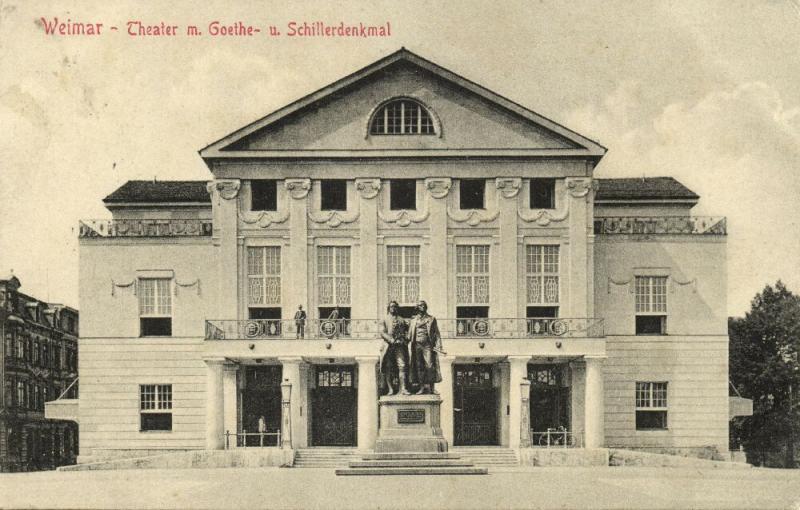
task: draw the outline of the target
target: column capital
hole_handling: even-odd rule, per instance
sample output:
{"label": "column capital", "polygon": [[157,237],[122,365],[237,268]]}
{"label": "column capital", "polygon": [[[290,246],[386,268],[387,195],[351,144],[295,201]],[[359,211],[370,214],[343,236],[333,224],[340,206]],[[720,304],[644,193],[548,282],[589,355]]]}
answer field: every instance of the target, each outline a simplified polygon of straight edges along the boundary
{"label": "column capital", "polygon": [[367,355],[365,356],[355,356],[355,360],[359,365],[372,363],[375,364],[379,361],[379,356]]}
{"label": "column capital", "polygon": [[208,183],[206,189],[211,194],[217,194],[222,198],[226,200],[230,200],[237,197],[241,186],[241,181],[237,179],[225,179],[223,180],[216,180]]}
{"label": "column capital", "polygon": [[302,199],[306,197],[311,189],[311,181],[307,178],[295,178],[291,179],[285,179],[284,184],[285,188],[293,199]]}
{"label": "column capital", "polygon": [[496,188],[500,191],[502,196],[506,198],[513,198],[517,196],[521,189],[521,178],[517,177],[498,177],[495,181]]}
{"label": "column capital", "polygon": [[508,355],[507,358],[508,362],[512,364],[512,365],[517,364],[527,364],[531,360],[531,356],[527,355]]}
{"label": "column capital", "polygon": [[299,364],[304,362],[304,359],[300,356],[287,356],[283,357],[278,357],[278,361],[282,364],[287,364],[294,363]]}
{"label": "column capital", "polygon": [[579,198],[587,196],[593,185],[593,182],[591,178],[577,178],[574,177],[566,179],[566,186],[569,192],[572,197]]}
{"label": "column capital", "polygon": [[445,364],[450,365],[454,363],[455,359],[453,356],[448,356],[438,355],[438,360],[440,364],[440,365]]}
{"label": "column capital", "polygon": [[362,198],[369,199],[375,198],[379,193],[381,186],[381,181],[377,178],[360,178],[355,180],[355,185]]}
{"label": "column capital", "polygon": [[433,198],[441,199],[446,197],[450,190],[452,183],[451,177],[437,177],[435,178],[426,178],[424,182],[425,183],[425,187]]}

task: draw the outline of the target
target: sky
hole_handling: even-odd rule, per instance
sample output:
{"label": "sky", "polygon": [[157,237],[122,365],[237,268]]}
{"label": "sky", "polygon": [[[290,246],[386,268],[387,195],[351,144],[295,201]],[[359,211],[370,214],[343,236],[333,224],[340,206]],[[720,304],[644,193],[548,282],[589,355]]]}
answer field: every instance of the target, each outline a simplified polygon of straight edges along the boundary
{"label": "sky", "polygon": [[[695,214],[728,216],[728,314],[743,315],[755,293],[780,279],[794,292],[800,292],[800,38],[800,0],[694,2],[638,1],[406,2],[202,2],[38,1],[0,3],[0,273],[11,271],[22,281],[22,291],[44,300],[78,306],[78,219],[108,217],[101,199],[129,179],[208,179],[211,175],[197,153],[204,146],[292,101],[405,46],[416,53],[595,140],[610,150],[594,172],[596,177],[673,176],[702,197]],[[392,37],[365,39],[268,37],[266,27],[273,25],[284,31],[290,21],[391,24]],[[204,36],[131,37],[126,34],[127,21],[180,26],[198,25]],[[46,35],[41,18],[105,24],[99,36]],[[259,37],[209,37],[206,26],[215,19],[229,25],[238,21],[263,29]]]}

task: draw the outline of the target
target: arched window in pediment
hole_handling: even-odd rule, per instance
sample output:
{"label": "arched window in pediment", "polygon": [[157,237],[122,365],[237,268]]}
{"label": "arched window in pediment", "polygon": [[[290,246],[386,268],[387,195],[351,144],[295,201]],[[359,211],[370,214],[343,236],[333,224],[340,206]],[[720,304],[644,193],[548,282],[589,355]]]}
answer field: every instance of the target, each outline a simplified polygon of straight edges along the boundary
{"label": "arched window in pediment", "polygon": [[436,134],[432,115],[423,105],[416,101],[408,98],[399,98],[388,101],[377,108],[370,121],[370,127],[369,134],[374,135],[432,135]]}

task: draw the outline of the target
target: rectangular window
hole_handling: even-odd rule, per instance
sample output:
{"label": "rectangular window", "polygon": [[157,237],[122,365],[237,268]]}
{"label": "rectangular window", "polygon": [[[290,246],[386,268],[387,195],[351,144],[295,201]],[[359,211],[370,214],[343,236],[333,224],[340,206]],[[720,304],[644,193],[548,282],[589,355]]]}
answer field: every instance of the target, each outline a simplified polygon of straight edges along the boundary
{"label": "rectangular window", "polygon": [[458,245],[456,249],[456,290],[457,304],[461,305],[482,304],[488,304],[490,296],[489,255],[489,246],[483,245]]}
{"label": "rectangular window", "polygon": [[25,383],[21,381],[17,381],[17,396],[16,403],[17,407],[22,408],[26,406],[26,391]]}
{"label": "rectangular window", "polygon": [[277,246],[267,246],[265,247],[247,247],[248,304],[252,306],[281,305],[281,249]]}
{"label": "rectangular window", "polygon": [[636,393],[635,397],[636,411],[636,426],[637,430],[667,429],[667,382],[636,382]]}
{"label": "rectangular window", "polygon": [[559,245],[526,245],[526,291],[528,305],[557,305],[560,300],[560,281],[559,277],[560,253]]}
{"label": "rectangular window", "polygon": [[416,181],[412,179],[394,179],[390,181],[389,191],[390,193],[390,210],[412,210],[416,209]]}
{"label": "rectangular window", "polygon": [[666,334],[667,302],[667,276],[635,276],[635,291],[636,335],[661,335]]}
{"label": "rectangular window", "polygon": [[277,180],[251,180],[251,211],[277,211]]}
{"label": "rectangular window", "polygon": [[172,326],[171,315],[172,311],[171,300],[171,291],[170,279],[164,278],[141,278],[139,282],[140,330],[140,336],[172,336]]}
{"label": "rectangular window", "polygon": [[152,385],[140,385],[140,431],[172,431],[172,384],[160,385]]}
{"label": "rectangular window", "polygon": [[349,246],[319,246],[317,253],[317,276],[318,302],[320,306],[341,305],[349,305],[351,301],[351,250]]}
{"label": "rectangular window", "polygon": [[419,299],[420,271],[420,246],[387,246],[387,277],[388,301],[395,300],[400,306],[416,304]]}
{"label": "rectangular window", "polygon": [[320,207],[322,211],[333,210],[343,211],[347,210],[347,181],[343,180],[322,180],[320,188],[321,192],[321,203]]}
{"label": "rectangular window", "polygon": [[530,180],[530,209],[555,209],[555,179],[550,179],[536,178]]}
{"label": "rectangular window", "polygon": [[459,193],[460,209],[485,209],[485,180],[481,179],[461,179],[459,182]]}

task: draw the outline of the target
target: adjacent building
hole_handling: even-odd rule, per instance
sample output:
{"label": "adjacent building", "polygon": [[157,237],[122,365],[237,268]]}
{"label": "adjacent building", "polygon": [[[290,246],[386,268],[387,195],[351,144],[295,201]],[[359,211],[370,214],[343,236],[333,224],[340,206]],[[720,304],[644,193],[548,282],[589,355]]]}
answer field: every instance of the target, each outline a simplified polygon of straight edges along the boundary
{"label": "adjacent building", "polygon": [[5,472],[53,469],[58,466],[75,463],[78,452],[78,429],[75,421],[50,421],[44,417],[45,402],[56,399],[60,396],[77,398],[78,324],[78,313],[75,309],[58,304],[47,303],[22,293],[20,280],[12,274],[0,279],[0,334],[2,338],[2,378],[4,385],[0,410],[0,471]]}
{"label": "adjacent building", "polygon": [[[438,319],[446,354],[440,355],[443,433],[451,445],[508,448],[521,452],[556,446],[588,451],[613,446],[683,453],[728,450],[728,344],[726,310],[726,219],[692,216],[699,197],[673,178],[599,179],[593,176],[607,149],[597,143],[406,50],[402,49],[229,135],[199,152],[214,177],[210,182],[130,181],[104,199],[112,219],[83,221],[80,228],[81,396],[72,410],[81,427],[81,460],[186,450],[258,447],[291,449],[336,446],[372,449],[378,429],[378,364],[382,343],[377,331],[388,300],[397,300],[407,317],[421,298]],[[296,320],[300,305],[308,316]]]}

